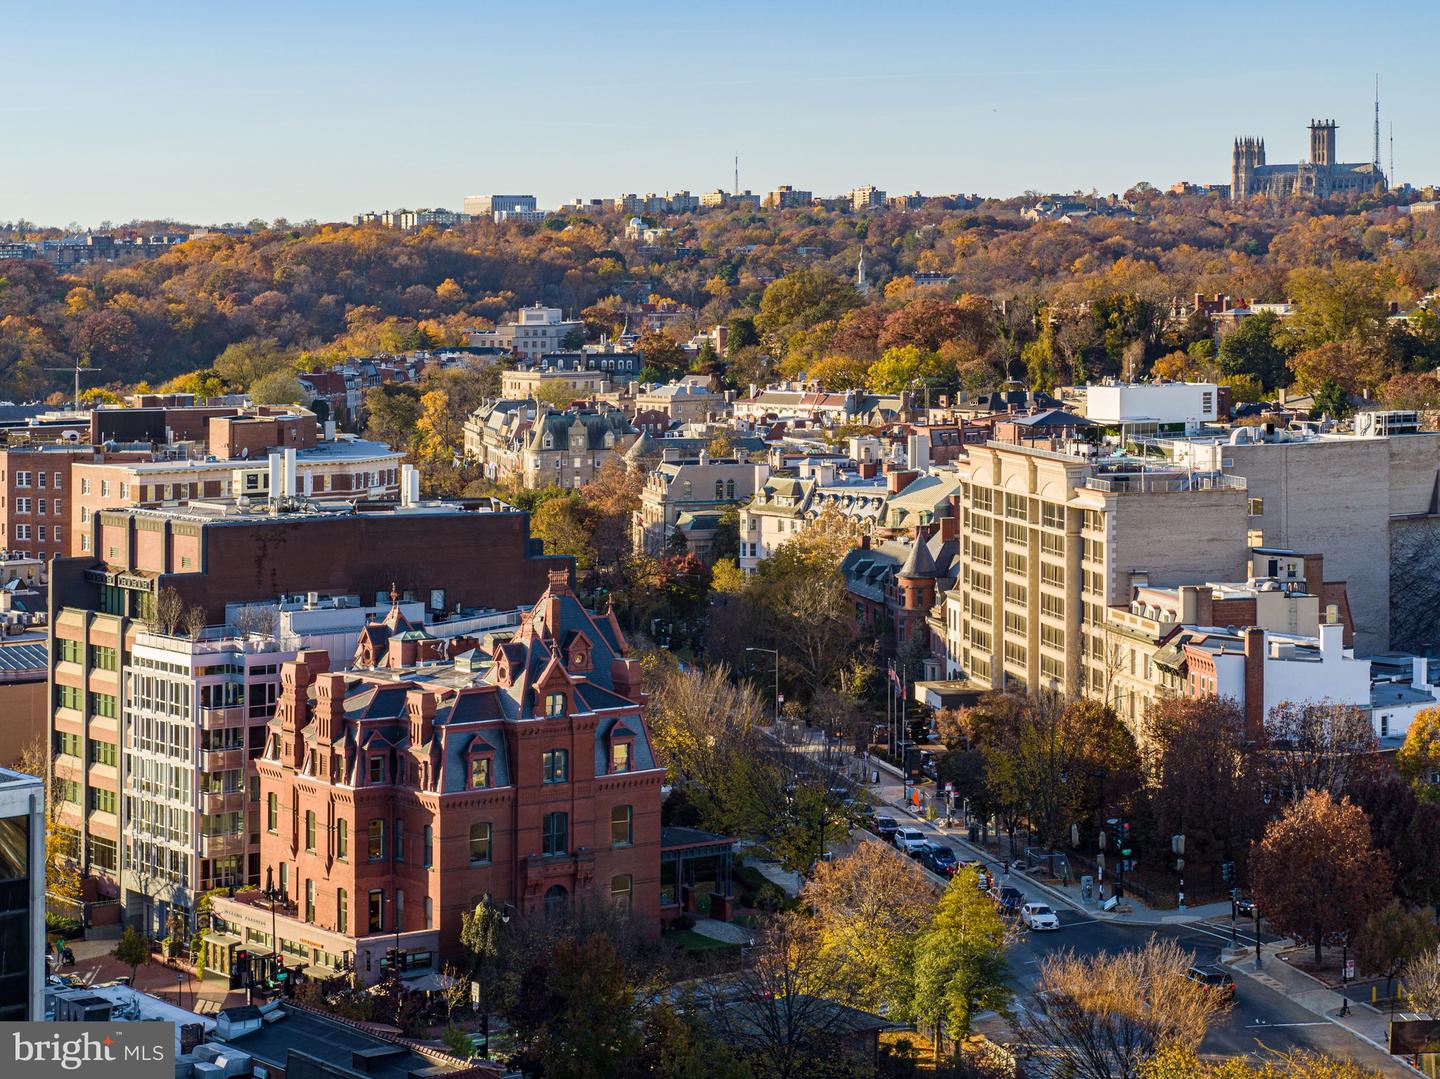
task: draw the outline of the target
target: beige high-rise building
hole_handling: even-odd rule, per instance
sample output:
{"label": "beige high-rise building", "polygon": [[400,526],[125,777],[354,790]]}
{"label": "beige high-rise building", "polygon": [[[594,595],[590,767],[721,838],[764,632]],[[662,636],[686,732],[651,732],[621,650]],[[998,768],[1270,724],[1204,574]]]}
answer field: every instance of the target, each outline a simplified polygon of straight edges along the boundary
{"label": "beige high-rise building", "polygon": [[1106,647],[1107,608],[1129,604],[1136,588],[1148,583],[1193,584],[1242,577],[1247,563],[1245,481],[1213,472],[1188,471],[1152,461],[1100,459],[992,442],[970,447],[968,457],[957,462],[962,481],[959,530],[961,571],[943,603],[947,677],[963,672],[980,687],[1047,688],[1104,699],[1114,679],[1114,652]]}

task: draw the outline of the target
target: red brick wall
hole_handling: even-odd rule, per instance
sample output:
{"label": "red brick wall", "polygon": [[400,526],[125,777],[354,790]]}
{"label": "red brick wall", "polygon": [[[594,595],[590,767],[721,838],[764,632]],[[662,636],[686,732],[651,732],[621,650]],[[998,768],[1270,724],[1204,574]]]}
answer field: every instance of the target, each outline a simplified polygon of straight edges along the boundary
{"label": "red brick wall", "polygon": [[[223,616],[225,602],[276,596],[283,592],[357,593],[367,599],[390,590],[392,583],[426,601],[432,589],[444,590],[446,606],[457,604],[506,610],[531,603],[546,589],[548,570],[567,561],[557,557],[527,556],[528,516],[522,513],[466,513],[399,516],[364,514],[204,525],[199,540],[183,537],[187,527],[168,520],[165,527],[175,536],[164,570],[187,604],[200,604],[213,621]],[[96,556],[116,567],[162,569],[158,564],[138,563],[130,552],[129,536],[135,530],[126,517],[101,513]],[[191,566],[181,569],[181,556],[192,556]],[[202,557],[192,557],[198,541]]]}

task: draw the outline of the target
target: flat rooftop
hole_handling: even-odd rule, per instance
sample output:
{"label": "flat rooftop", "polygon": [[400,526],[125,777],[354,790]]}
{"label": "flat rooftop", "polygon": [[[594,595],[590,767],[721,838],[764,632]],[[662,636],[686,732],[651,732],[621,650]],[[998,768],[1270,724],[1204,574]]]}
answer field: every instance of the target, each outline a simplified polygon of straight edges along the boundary
{"label": "flat rooftop", "polygon": [[351,502],[303,502],[299,500],[284,499],[276,506],[265,500],[240,501],[235,499],[196,500],[177,506],[143,507],[123,507],[99,511],[104,514],[124,513],[140,519],[182,521],[212,525],[252,525],[268,522],[300,522],[320,519],[359,518],[386,520],[408,517],[451,517],[463,514],[515,513],[519,511],[494,498],[464,502],[424,501],[405,506],[368,504],[361,509]]}

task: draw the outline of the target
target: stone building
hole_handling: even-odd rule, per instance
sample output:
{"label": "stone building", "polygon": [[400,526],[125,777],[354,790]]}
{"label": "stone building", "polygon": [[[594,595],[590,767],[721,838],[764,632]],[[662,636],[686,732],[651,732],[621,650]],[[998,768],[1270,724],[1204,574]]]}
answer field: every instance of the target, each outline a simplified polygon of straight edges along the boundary
{"label": "stone building", "polygon": [[1377,162],[1339,163],[1336,154],[1336,123],[1332,120],[1311,120],[1309,127],[1309,159],[1293,164],[1267,164],[1265,141],[1257,138],[1237,138],[1232,149],[1231,182],[1231,199],[1238,202],[1257,195],[1269,198],[1311,197],[1320,198],[1360,194],[1386,188],[1386,179]]}

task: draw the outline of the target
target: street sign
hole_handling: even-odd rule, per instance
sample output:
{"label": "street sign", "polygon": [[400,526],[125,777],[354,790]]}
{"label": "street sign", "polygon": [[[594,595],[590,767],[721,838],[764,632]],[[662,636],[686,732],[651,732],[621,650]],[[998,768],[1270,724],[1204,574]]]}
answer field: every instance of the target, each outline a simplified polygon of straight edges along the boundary
{"label": "street sign", "polygon": [[947,782],[945,785],[945,789],[947,794],[954,794],[954,786],[953,782]]}

